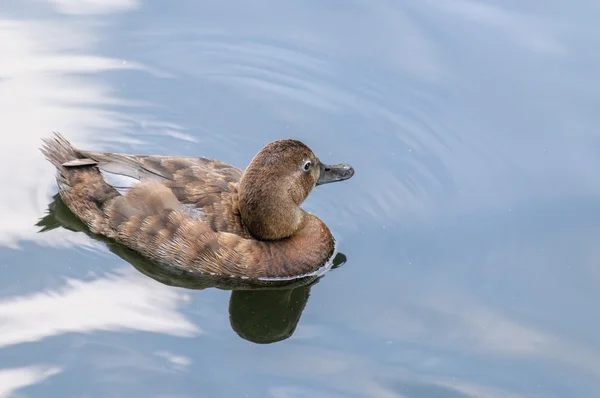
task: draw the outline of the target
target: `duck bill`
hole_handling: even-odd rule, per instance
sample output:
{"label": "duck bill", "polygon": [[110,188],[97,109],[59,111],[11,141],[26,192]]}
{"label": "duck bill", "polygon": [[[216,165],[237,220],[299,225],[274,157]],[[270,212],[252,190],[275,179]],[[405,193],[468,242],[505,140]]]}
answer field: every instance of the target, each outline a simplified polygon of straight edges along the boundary
{"label": "duck bill", "polygon": [[316,186],[334,182],[342,181],[346,180],[350,178],[354,175],[354,171],[353,167],[347,164],[328,165],[321,163],[320,166],[320,174],[318,179],[316,183]]}

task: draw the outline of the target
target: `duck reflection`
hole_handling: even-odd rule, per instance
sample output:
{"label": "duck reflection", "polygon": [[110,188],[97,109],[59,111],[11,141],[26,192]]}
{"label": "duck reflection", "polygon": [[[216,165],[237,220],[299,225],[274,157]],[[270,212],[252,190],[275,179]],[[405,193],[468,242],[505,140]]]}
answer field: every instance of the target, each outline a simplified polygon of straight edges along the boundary
{"label": "duck reflection", "polygon": [[[274,343],[289,338],[294,332],[310,295],[310,291],[323,275],[315,275],[289,280],[247,280],[235,278],[196,274],[150,261],[135,251],[101,235],[93,234],[85,224],[78,219],[64,203],[57,193],[48,207],[48,214],[36,224],[40,228],[40,232],[46,232],[61,227],[76,232],[83,232],[93,239],[105,243],[109,250],[135,267],[138,271],[155,280],[166,285],[197,290],[212,288],[232,291],[229,304],[230,323],[233,330],[243,339],[260,344]],[[337,253],[331,262],[331,269],[338,268],[346,262],[345,254]]]}

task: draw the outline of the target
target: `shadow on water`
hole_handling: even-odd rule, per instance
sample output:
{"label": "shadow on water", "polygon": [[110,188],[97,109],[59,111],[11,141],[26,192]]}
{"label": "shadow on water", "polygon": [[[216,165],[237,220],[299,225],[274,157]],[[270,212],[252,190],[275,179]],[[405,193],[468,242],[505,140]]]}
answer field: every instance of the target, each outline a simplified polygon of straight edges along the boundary
{"label": "shadow on water", "polygon": [[[104,236],[93,234],[85,224],[78,219],[64,203],[57,193],[48,207],[48,214],[35,225],[41,227],[40,232],[46,232],[61,227],[76,232],[83,232],[91,238],[106,244],[109,250],[131,264],[141,273],[163,284],[175,287],[198,290],[213,288],[232,291],[229,304],[230,323],[233,330],[243,339],[260,344],[274,343],[292,337],[310,295],[310,291],[323,275],[304,277],[290,280],[268,281],[249,281],[236,278],[215,276],[193,273],[170,267],[148,260],[135,251]],[[332,261],[332,269],[338,268],[346,262],[345,254],[338,253]]]}

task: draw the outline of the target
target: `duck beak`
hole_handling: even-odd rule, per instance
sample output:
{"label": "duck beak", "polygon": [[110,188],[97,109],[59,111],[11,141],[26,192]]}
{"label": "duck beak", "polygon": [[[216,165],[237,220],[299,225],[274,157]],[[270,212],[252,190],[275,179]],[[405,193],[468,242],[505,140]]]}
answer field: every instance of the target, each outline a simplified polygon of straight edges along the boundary
{"label": "duck beak", "polygon": [[329,183],[341,181],[346,180],[350,178],[354,175],[354,171],[353,167],[347,164],[328,165],[321,163],[320,166],[320,174],[318,179],[315,186],[317,186]]}

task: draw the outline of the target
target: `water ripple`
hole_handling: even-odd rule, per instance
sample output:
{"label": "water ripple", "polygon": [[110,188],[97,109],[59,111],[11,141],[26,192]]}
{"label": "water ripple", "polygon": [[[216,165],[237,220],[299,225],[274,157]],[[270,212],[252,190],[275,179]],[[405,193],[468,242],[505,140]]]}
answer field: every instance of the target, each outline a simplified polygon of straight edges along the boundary
{"label": "water ripple", "polygon": [[[333,139],[337,155],[350,157],[358,172],[352,188],[354,206],[350,211],[357,215],[368,215],[379,220],[391,222],[404,218],[416,210],[424,210],[442,194],[457,189],[448,163],[450,158],[468,150],[457,133],[436,119],[436,113],[440,112],[447,95],[442,85],[411,80],[401,73],[379,68],[364,69],[346,65],[344,57],[297,44],[258,37],[240,37],[200,31],[152,32],[151,49],[146,35],[141,35],[144,51],[155,54],[154,62],[159,62],[160,67],[172,73],[231,88],[249,100],[266,104],[271,108],[274,117],[294,126],[295,131],[302,130],[302,137],[317,153],[329,150],[326,143]],[[320,204],[336,214],[335,203],[325,197],[320,197]],[[313,130],[314,119],[331,128],[331,133]],[[244,102],[240,101],[227,110],[233,114]],[[359,152],[354,144],[358,139],[363,143]],[[359,182],[367,175],[370,183]],[[395,83],[390,87],[390,76],[394,76]],[[245,139],[251,142],[252,133]],[[254,141],[253,145],[258,147],[261,143]],[[164,47],[163,42],[174,43]]]}

